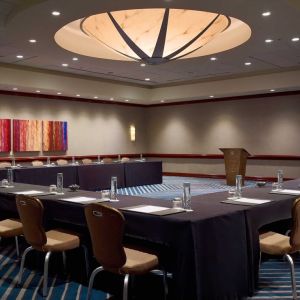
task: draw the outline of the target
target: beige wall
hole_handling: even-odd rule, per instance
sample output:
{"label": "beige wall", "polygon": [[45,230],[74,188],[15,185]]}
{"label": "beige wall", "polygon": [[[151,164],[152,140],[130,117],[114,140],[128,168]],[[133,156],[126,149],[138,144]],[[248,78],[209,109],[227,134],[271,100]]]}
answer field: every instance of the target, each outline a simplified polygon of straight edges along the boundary
{"label": "beige wall", "polygon": [[[221,102],[215,102],[200,104],[157,107],[148,110],[148,138],[151,142],[147,150],[151,153],[174,153],[207,154],[222,154],[218,149],[222,147],[242,147],[248,150],[251,154],[300,155],[300,96],[290,96]],[[183,159],[165,159],[164,164],[164,171],[173,172],[210,174],[224,174],[223,160]],[[264,161],[252,160],[248,162],[247,175],[252,176],[273,176],[278,168],[283,168],[286,177],[300,177],[300,161]]]}
{"label": "beige wall", "polygon": [[[252,154],[274,154],[299,155],[300,149],[300,96],[291,96],[220,102],[215,102],[200,104],[145,108],[104,104],[93,104],[76,102],[0,95],[0,118],[63,120],[68,121],[69,145],[68,155],[83,155],[133,153],[180,153],[203,154],[222,154],[217,148],[224,147],[244,147]],[[163,171],[172,172],[208,174],[224,174],[224,165],[222,160],[205,159],[164,159]],[[247,176],[273,176],[278,168],[283,168],[286,177],[300,177],[300,161],[269,161],[249,160],[247,170]],[[137,131],[137,141],[133,144],[129,139],[129,124],[135,124]],[[21,153],[20,156],[31,155],[38,155],[43,153]]]}
{"label": "beige wall", "polygon": [[[60,120],[68,122],[68,129],[69,149],[66,154],[71,155],[115,154],[122,153],[136,153],[145,152],[145,112],[142,108],[126,106],[103,104],[91,104],[80,102],[61,101],[55,100],[0,95],[0,118],[50,120]],[[137,137],[136,142],[131,142],[129,138],[129,126],[132,124],[136,125],[137,131]],[[30,153],[30,155],[37,155],[43,153]],[[21,153],[23,157],[29,153]]]}

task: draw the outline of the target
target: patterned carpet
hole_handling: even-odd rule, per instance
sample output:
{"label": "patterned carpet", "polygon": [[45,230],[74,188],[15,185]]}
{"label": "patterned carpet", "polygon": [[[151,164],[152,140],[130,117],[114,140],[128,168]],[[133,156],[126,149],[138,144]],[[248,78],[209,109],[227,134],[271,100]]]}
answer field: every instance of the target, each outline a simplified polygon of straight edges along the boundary
{"label": "patterned carpet", "polygon": [[[230,187],[226,185],[225,179],[208,179],[184,177],[180,177],[164,176],[162,184],[148,185],[144,186],[140,186],[125,188],[118,189],[118,194],[131,195],[144,195],[148,197],[153,198],[165,199],[170,200],[176,197],[182,196],[183,182],[191,182],[191,192],[192,196],[196,195],[200,195],[218,192],[222,192],[227,191]],[[245,184],[243,188],[255,187],[255,182],[251,181],[245,181]]]}
{"label": "patterned carpet", "polygon": [[[21,286],[17,285],[16,280],[19,268],[18,262],[16,261],[14,244],[3,241],[0,245],[0,299],[23,300],[30,300],[34,299],[39,300],[45,299],[41,295],[42,276],[40,271],[25,269]],[[229,189],[224,180],[212,179],[178,178],[180,177],[164,177],[163,184],[120,189],[118,193],[130,195],[143,195],[154,198],[171,199],[177,196],[181,196],[182,190],[182,184],[186,181],[191,183],[191,189],[192,195],[197,195],[225,191]],[[289,269],[287,263],[279,259],[270,259],[262,261],[260,272],[259,288],[257,292],[253,297],[249,297],[248,300],[292,299],[291,294],[291,286]],[[74,300],[85,299],[87,291],[87,285],[79,283],[76,279],[64,276],[62,271],[58,272],[56,271],[49,274],[49,294],[46,300]],[[106,295],[98,289],[94,289],[92,295],[91,299],[104,300]],[[296,273],[297,281],[300,288],[300,260],[296,260]],[[245,188],[254,186],[255,182],[245,182]],[[149,298],[158,300],[162,295],[154,295]],[[144,300],[149,297],[140,296],[134,299]],[[146,285],[145,289],[149,290]],[[145,282],[149,285],[149,281]]]}

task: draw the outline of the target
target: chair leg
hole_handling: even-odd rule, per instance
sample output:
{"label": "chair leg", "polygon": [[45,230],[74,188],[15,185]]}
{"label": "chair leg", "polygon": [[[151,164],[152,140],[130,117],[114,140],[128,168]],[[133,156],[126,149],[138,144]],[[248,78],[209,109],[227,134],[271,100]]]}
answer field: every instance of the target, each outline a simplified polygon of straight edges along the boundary
{"label": "chair leg", "polygon": [[297,300],[297,294],[296,281],[295,276],[294,263],[292,258],[289,254],[285,254],[284,256],[287,260],[289,264],[290,268],[291,275],[292,289],[292,294],[293,300]]}
{"label": "chair leg", "polygon": [[15,236],[16,251],[17,257],[19,258],[20,257],[19,246],[18,240],[18,236]]}
{"label": "chair leg", "polygon": [[129,274],[126,274],[124,279],[123,292],[123,300],[127,300],[128,298],[128,292],[129,278]]}
{"label": "chair leg", "polygon": [[44,269],[43,286],[43,297],[46,297],[48,292],[48,284],[47,286],[48,280],[48,271],[49,261],[51,254],[50,250],[49,252],[46,253],[45,258],[44,265]]}
{"label": "chair leg", "polygon": [[22,256],[20,270],[19,269],[18,280],[18,284],[21,284],[22,275],[23,273],[25,260],[26,256],[28,253],[29,252],[34,249],[33,248],[31,245],[30,247],[26,248]]}
{"label": "chair leg", "polygon": [[163,271],[163,276],[164,292],[164,300],[165,300],[167,299],[168,291],[167,277],[167,273],[164,269]]}
{"label": "chair leg", "polygon": [[91,291],[93,286],[95,276],[104,269],[103,268],[102,266],[101,266],[97,268],[93,270],[93,271],[90,277],[89,281],[88,290],[86,298],[86,300],[89,300],[91,295]]}
{"label": "chair leg", "polygon": [[89,275],[89,271],[90,273],[89,267],[89,263],[88,250],[86,246],[85,245],[81,245],[82,248],[84,252],[85,263],[86,275],[88,279]]}
{"label": "chair leg", "polygon": [[63,264],[64,272],[66,272],[66,253],[64,250],[62,253]]}

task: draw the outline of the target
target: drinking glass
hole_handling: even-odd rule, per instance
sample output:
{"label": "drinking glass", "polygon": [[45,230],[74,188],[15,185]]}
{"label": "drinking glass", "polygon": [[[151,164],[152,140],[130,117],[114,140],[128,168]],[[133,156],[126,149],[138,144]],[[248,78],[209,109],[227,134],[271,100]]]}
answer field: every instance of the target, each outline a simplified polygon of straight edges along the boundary
{"label": "drinking glass", "polygon": [[283,170],[278,170],[277,173],[277,190],[282,190],[283,186]]}
{"label": "drinking glass", "polygon": [[272,191],[278,191],[278,182],[273,182],[272,185]]}
{"label": "drinking glass", "polygon": [[99,154],[97,157],[97,163],[100,164],[101,162],[101,158]]}
{"label": "drinking glass", "polygon": [[241,198],[242,196],[242,175],[236,175],[236,196],[237,198]]}
{"label": "drinking glass", "polygon": [[63,173],[57,173],[57,193],[59,194],[63,194]]}
{"label": "drinking glass", "polygon": [[75,158],[76,157],[72,156],[72,165],[75,165]]}
{"label": "drinking glass", "polygon": [[112,177],[111,178],[111,184],[110,197],[110,201],[118,201],[117,198],[117,178],[118,177],[114,176]]}
{"label": "drinking glass", "polygon": [[191,206],[191,200],[190,183],[188,182],[184,182],[183,185],[183,193],[182,204],[184,209],[188,211],[192,211]]}
{"label": "drinking glass", "polygon": [[50,166],[51,165],[51,161],[49,155],[47,158],[47,165]]}
{"label": "drinking glass", "polygon": [[7,176],[8,186],[12,186],[13,184],[13,169],[9,168],[8,170],[7,168]]}
{"label": "drinking glass", "polygon": [[15,167],[16,165],[15,157],[12,157],[12,166]]}
{"label": "drinking glass", "polygon": [[180,197],[175,197],[172,202],[172,207],[176,209],[182,209],[182,198]]}
{"label": "drinking glass", "polygon": [[50,185],[49,188],[49,192],[52,193],[56,193],[57,192],[57,188],[56,185],[52,184],[54,185]]}
{"label": "drinking glass", "polygon": [[118,155],[118,161],[121,161],[121,155]]}
{"label": "drinking glass", "polygon": [[236,199],[236,187],[230,187],[228,191],[228,199]]}

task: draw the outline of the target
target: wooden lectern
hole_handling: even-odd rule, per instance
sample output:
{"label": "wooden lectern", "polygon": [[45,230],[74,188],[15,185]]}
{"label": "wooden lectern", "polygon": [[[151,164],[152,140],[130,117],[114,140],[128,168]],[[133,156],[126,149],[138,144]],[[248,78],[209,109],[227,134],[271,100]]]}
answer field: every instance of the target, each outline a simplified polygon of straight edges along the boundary
{"label": "wooden lectern", "polygon": [[226,175],[226,179],[227,185],[229,185],[234,186],[235,184],[236,175],[242,175],[242,183],[244,186],[244,179],[246,171],[246,167],[247,157],[250,155],[245,149],[241,148],[220,148],[220,149],[224,154],[225,167]]}

